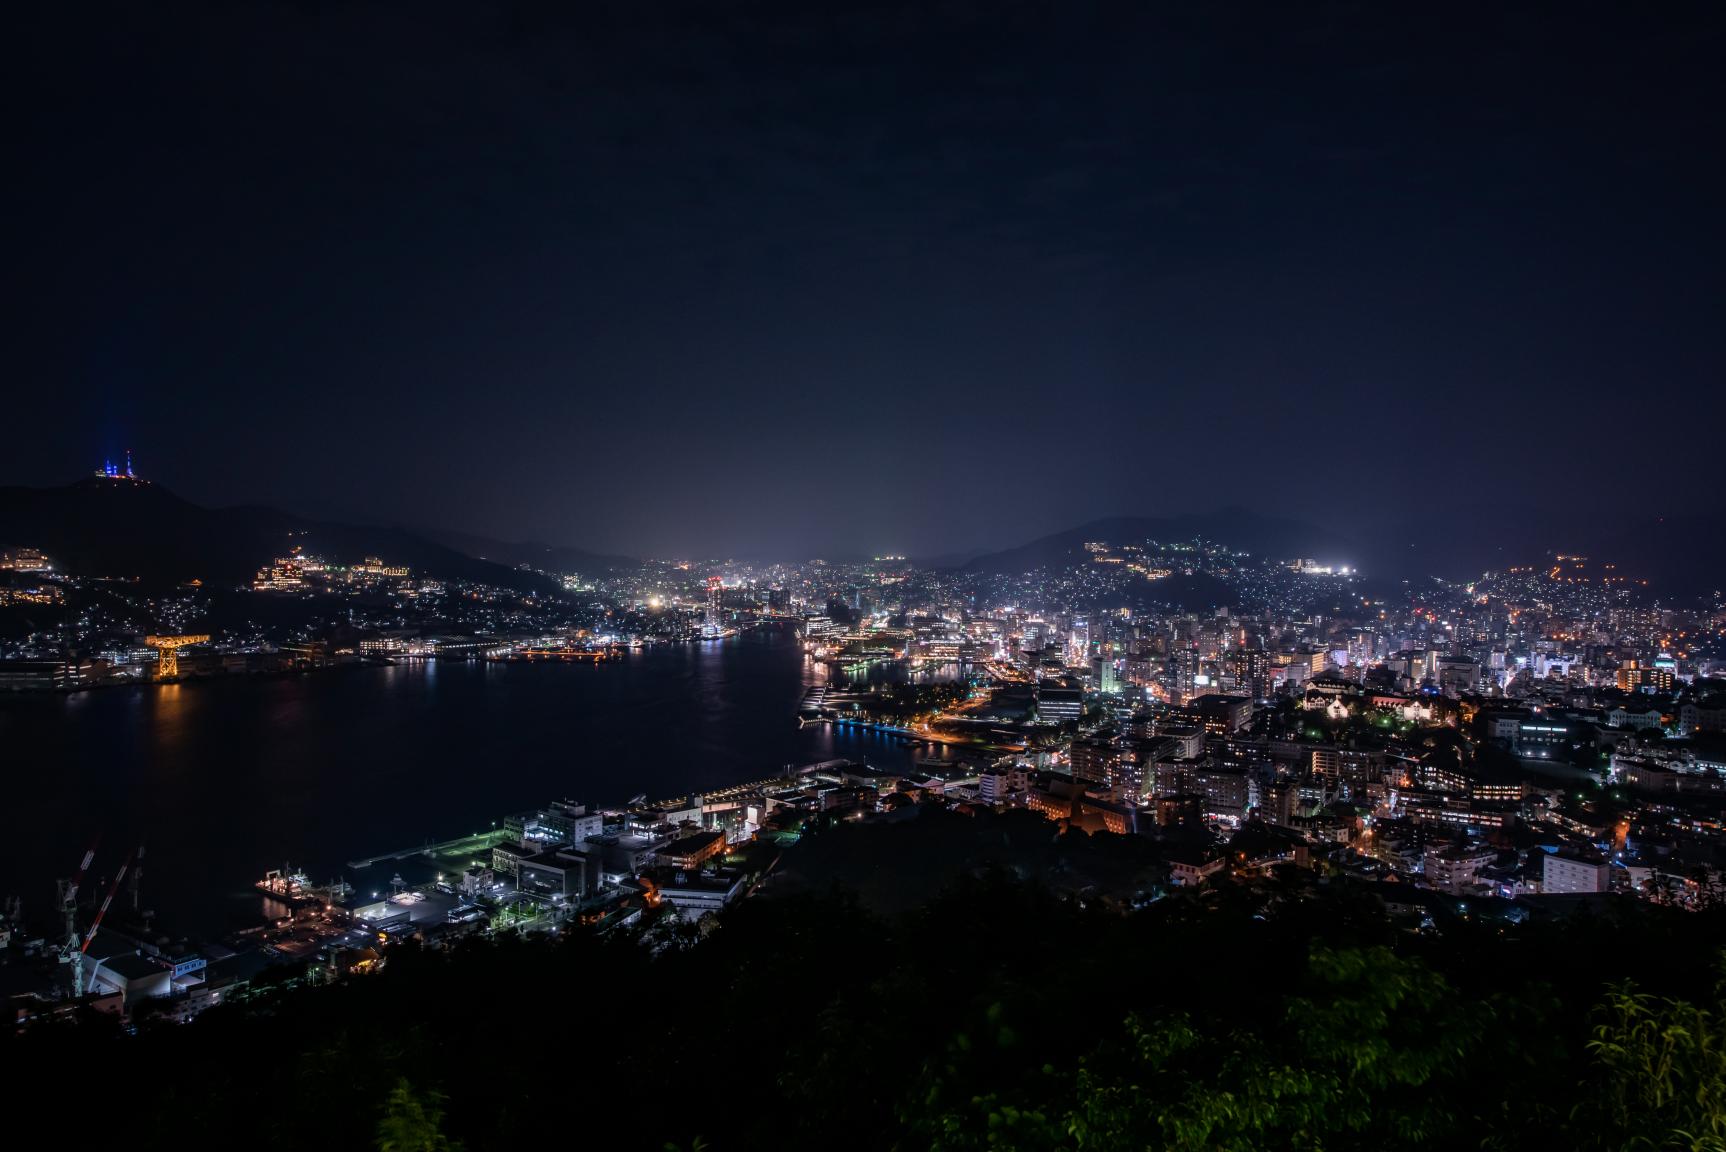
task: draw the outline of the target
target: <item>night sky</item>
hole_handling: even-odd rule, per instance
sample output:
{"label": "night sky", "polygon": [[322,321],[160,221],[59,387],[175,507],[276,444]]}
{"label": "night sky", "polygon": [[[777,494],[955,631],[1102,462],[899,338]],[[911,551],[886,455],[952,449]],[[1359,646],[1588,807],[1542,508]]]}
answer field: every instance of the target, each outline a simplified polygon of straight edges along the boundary
{"label": "night sky", "polygon": [[1012,544],[1104,514],[1163,514],[1243,503],[1340,529],[1421,508],[1586,506],[1606,517],[1718,507],[1726,407],[1725,8],[1719,5],[851,4],[584,2],[564,4],[42,4],[14,34],[8,261],[16,284],[0,483],[64,483],[130,445],[145,473],[200,503],[271,502],[310,514],[406,523],[641,554],[945,553]]}

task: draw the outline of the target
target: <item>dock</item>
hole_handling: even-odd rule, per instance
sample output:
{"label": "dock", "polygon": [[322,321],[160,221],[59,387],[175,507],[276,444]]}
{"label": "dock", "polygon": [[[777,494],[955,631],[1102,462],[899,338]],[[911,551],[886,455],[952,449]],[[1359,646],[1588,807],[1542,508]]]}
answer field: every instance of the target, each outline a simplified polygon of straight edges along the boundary
{"label": "dock", "polygon": [[396,851],[386,852],[347,862],[347,867],[351,869],[369,868],[377,863],[407,859],[422,856],[431,857],[469,852],[489,854],[492,847],[506,839],[501,829],[492,830],[435,843],[431,842]]}

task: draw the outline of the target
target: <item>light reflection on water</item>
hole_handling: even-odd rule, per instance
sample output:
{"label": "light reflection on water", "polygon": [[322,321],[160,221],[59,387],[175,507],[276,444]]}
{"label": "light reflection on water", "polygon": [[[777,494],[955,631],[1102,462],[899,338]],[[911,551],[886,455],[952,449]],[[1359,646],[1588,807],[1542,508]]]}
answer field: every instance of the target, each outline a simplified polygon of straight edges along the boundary
{"label": "light reflection on water", "polygon": [[719,643],[654,647],[607,665],[415,662],[302,676],[130,687],[59,697],[11,697],[0,701],[0,747],[7,748],[7,802],[0,813],[0,897],[17,894],[39,913],[51,906],[54,878],[68,874],[95,835],[104,837],[95,873],[109,875],[137,842],[148,848],[143,901],[171,925],[211,931],[257,915],[253,881],[288,861],[328,880],[351,858],[462,833],[520,809],[565,795],[598,804],[618,803],[637,793],[666,797],[772,775],[786,766],[843,756],[891,766],[941,752],[884,734],[797,726],[795,715],[805,689],[827,679],[789,636],[757,632]]}

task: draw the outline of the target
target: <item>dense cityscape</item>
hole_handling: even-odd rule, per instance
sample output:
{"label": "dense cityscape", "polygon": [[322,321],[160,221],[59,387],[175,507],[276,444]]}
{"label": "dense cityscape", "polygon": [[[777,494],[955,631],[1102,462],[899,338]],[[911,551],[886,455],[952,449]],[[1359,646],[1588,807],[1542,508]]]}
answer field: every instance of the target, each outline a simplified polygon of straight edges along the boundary
{"label": "dense cityscape", "polygon": [[[888,765],[838,759],[675,799],[553,798],[527,813],[483,813],[494,831],[395,855],[389,894],[278,868],[259,881],[272,922],[207,948],[83,921],[93,905],[101,914],[136,858],[117,869],[101,905],[81,874],[61,881],[62,931],[10,915],[0,936],[29,980],[11,993],[20,1022],[97,1005],[126,1019],[160,1013],[187,1020],[276,959],[328,976],[381,966],[403,941],[439,945],[475,933],[602,929],[671,917],[698,927],[761,885],[808,828],[909,819],[926,806],[987,820],[1034,816],[1070,833],[1131,838],[1137,867],[1122,877],[1070,876],[1074,897],[1137,909],[1182,888],[1227,885],[1294,866],[1362,885],[1417,933],[1460,917],[1516,921],[1600,897],[1709,909],[1726,889],[1726,598],[1666,604],[1637,574],[1636,559],[1550,555],[1464,583],[1391,581],[1306,557],[1259,557],[1214,540],[1085,539],[1055,564],[1017,573],[984,559],[953,569],[924,568],[903,557],[756,565],[692,560],[653,561],[589,572],[536,571],[537,591],[417,572],[386,557],[319,555],[292,533],[244,585],[144,588],[116,573],[67,571],[45,550],[20,541],[1,554],[7,627],[0,682],[14,692],[134,690],[240,676],[299,676],[416,661],[607,663],[653,645],[721,645],[758,629],[785,634],[819,678],[784,724],[864,729],[931,752]],[[129,461],[86,480],[123,499],[146,486]]]}
{"label": "dense cityscape", "polygon": [[569,1146],[692,1152],[789,1147],[871,1152],[1726,1151],[1726,226],[1726,9],[1708,4],[1442,7],[831,2],[93,4],[36,6],[18,20],[12,306],[0,491],[0,1069],[8,1137],[104,1147],[459,1152]]}
{"label": "dense cityscape", "polygon": [[[319,873],[258,847],[255,877],[212,876],[216,892],[250,880],[257,908],[250,923],[218,935],[185,930],[198,910],[157,906],[142,883],[149,847],[66,841],[54,891],[10,890],[0,924],[8,1018],[21,1039],[59,1022],[107,1020],[134,1034],[188,1023],[221,1006],[243,1018],[334,985],[377,980],[428,951],[471,957],[475,940],[621,939],[651,958],[702,954],[744,903],[789,906],[830,884],[855,888],[872,908],[927,901],[958,877],[1015,876],[1071,906],[1139,917],[1237,892],[1267,915],[1266,891],[1342,899],[1386,933],[1452,945],[1484,931],[1543,931],[1637,907],[1709,922],[1726,907],[1726,597],[1663,597],[1629,556],[1542,555],[1467,582],[1388,580],[1336,560],[1254,554],[1221,539],[1152,539],[1115,520],[1039,542],[1037,567],[1018,571],[1022,550],[935,567],[900,556],[762,564],[688,559],[607,562],[581,571],[494,565],[489,580],[415,568],[386,555],[323,551],[316,526],[288,528],[241,582],[158,581],[60,563],[52,546],[14,539],[0,554],[0,682],[17,701],[111,693],[212,692],[221,684],[352,677],[418,665],[537,666],[539,676],[611,675],[663,648],[714,649],[762,640],[785,649],[808,686],[777,723],[876,738],[890,753],[761,767],[757,777],[669,797],[633,795],[625,774],[603,796],[553,796],[526,810],[452,813],[482,830],[365,855]],[[157,493],[128,459],[72,486],[82,498],[122,501],[127,519],[149,518]],[[429,1106],[406,1088],[381,1124]]]}

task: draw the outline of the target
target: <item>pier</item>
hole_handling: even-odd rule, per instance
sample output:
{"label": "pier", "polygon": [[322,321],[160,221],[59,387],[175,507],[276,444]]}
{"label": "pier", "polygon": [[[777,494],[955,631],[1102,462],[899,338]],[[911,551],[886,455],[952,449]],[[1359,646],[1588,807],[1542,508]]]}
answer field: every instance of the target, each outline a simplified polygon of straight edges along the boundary
{"label": "pier", "polygon": [[367,868],[381,862],[401,860],[421,856],[431,857],[470,853],[489,853],[494,846],[508,840],[501,828],[435,843],[429,842],[398,851],[382,853],[361,859],[348,861],[346,866],[351,869]]}

